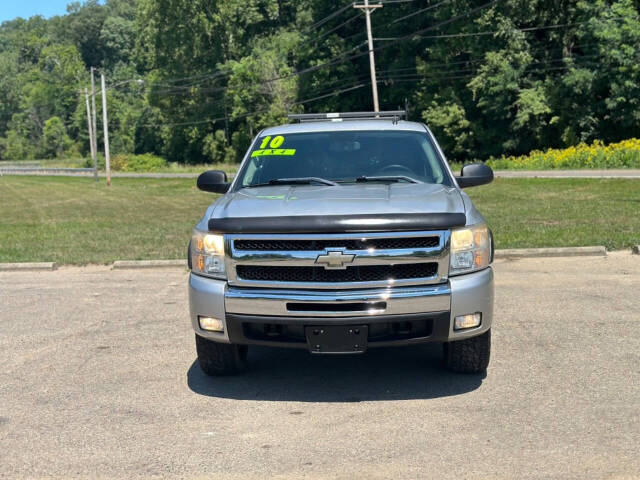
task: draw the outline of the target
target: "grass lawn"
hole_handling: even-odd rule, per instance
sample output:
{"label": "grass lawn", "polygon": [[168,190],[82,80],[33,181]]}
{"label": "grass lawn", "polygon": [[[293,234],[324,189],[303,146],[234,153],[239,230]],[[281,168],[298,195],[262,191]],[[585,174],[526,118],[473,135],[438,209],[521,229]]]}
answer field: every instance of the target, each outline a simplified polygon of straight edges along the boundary
{"label": "grass lawn", "polygon": [[64,264],[107,263],[120,259],[143,259],[186,258],[186,247],[193,227],[212,200],[212,195],[196,190],[194,179],[142,179],[114,178],[112,187],[107,188],[103,180],[96,184],[91,178],[5,176],[0,178],[0,262],[55,261]]}
{"label": "grass lawn", "polygon": [[[88,178],[0,176],[0,262],[53,261],[63,264],[108,263],[120,259],[148,259],[185,258],[187,245],[191,230],[215,196],[196,190],[194,179],[135,179],[115,178],[110,190],[101,182],[97,184]],[[494,231],[497,248],[604,245],[609,249],[619,249],[640,243],[640,181],[620,179],[497,179],[492,184],[468,190],[477,206],[485,215]]]}

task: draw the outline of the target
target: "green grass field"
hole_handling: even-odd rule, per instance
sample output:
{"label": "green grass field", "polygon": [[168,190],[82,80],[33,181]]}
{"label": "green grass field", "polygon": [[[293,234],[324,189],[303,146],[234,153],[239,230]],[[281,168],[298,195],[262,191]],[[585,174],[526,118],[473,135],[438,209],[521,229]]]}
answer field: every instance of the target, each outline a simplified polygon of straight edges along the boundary
{"label": "green grass field", "polygon": [[[63,264],[109,263],[119,259],[149,259],[184,258],[191,230],[215,196],[196,190],[194,179],[134,179],[116,178],[111,188],[87,178],[0,176],[0,262],[54,261]],[[498,179],[490,185],[467,190],[480,210],[484,213],[495,234],[497,248],[604,245],[609,249],[621,249],[640,243],[640,180],[561,179]]]}

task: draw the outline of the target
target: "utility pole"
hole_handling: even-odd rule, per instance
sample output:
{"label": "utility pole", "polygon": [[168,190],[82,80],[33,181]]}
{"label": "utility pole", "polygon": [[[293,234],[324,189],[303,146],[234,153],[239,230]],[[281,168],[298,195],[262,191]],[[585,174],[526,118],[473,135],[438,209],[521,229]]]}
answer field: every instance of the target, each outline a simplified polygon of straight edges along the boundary
{"label": "utility pole", "polygon": [[374,110],[375,112],[379,112],[379,107],[377,83],[375,67],[375,60],[370,16],[372,11],[378,8],[382,8],[382,4],[369,5],[369,0],[364,0],[364,4],[353,4],[354,8],[364,10],[366,19],[366,24],[368,40],[369,58],[370,62],[371,78],[373,98]]}
{"label": "utility pole", "polygon": [[91,67],[91,89],[92,111],[92,118],[93,140],[93,150],[96,157],[94,160],[97,173],[97,154],[98,150],[97,141],[97,124],[96,115],[97,117],[96,108],[96,96],[95,81],[94,76],[95,68]]}
{"label": "utility pole", "polygon": [[228,115],[227,110],[226,97],[224,97],[223,100],[224,104],[225,120],[225,136],[227,144],[227,146],[231,145],[231,140],[229,134]]}
{"label": "utility pole", "polygon": [[107,186],[111,185],[110,159],[109,142],[108,126],[107,103],[105,81],[104,74],[101,74],[102,101],[103,111],[104,142],[106,176],[107,182]]}
{"label": "utility pole", "polygon": [[94,170],[94,180],[96,181],[98,180],[97,169],[97,159],[94,142],[95,132],[93,131],[92,122],[91,112],[88,91],[85,87],[85,96],[87,115],[90,144],[91,157],[92,159]]}

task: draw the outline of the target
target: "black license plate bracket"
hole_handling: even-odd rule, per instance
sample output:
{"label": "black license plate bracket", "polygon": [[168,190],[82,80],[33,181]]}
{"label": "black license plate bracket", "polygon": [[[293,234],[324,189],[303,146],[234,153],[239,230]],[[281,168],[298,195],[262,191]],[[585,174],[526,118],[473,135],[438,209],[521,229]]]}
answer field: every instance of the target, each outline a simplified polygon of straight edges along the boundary
{"label": "black license plate bracket", "polygon": [[366,351],[367,347],[368,329],[368,325],[355,325],[345,326],[341,325],[339,326],[311,326],[305,327],[305,333],[309,349],[312,353],[329,354],[339,354],[362,353]]}

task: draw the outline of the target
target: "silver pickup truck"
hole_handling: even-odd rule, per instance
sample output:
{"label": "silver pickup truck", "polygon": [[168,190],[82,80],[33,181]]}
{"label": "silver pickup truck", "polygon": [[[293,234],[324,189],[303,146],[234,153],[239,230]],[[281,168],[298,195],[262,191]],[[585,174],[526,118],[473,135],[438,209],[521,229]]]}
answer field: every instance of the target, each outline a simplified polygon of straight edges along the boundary
{"label": "silver pickup truck", "polygon": [[490,331],[493,313],[493,240],[484,219],[462,189],[491,182],[494,174],[485,164],[465,165],[459,177],[454,176],[434,136],[424,124],[403,120],[403,112],[394,112],[291,115],[292,123],[263,130],[254,139],[232,183],[222,171],[206,171],[196,181],[201,190],[223,194],[208,209],[196,227],[189,246],[189,286],[190,310],[200,368],[210,376],[240,372],[247,364],[248,345],[258,345],[306,349],[315,354],[357,354],[376,347],[405,346],[438,341],[444,344],[444,364],[454,372],[477,373],[487,369],[490,355]]}

